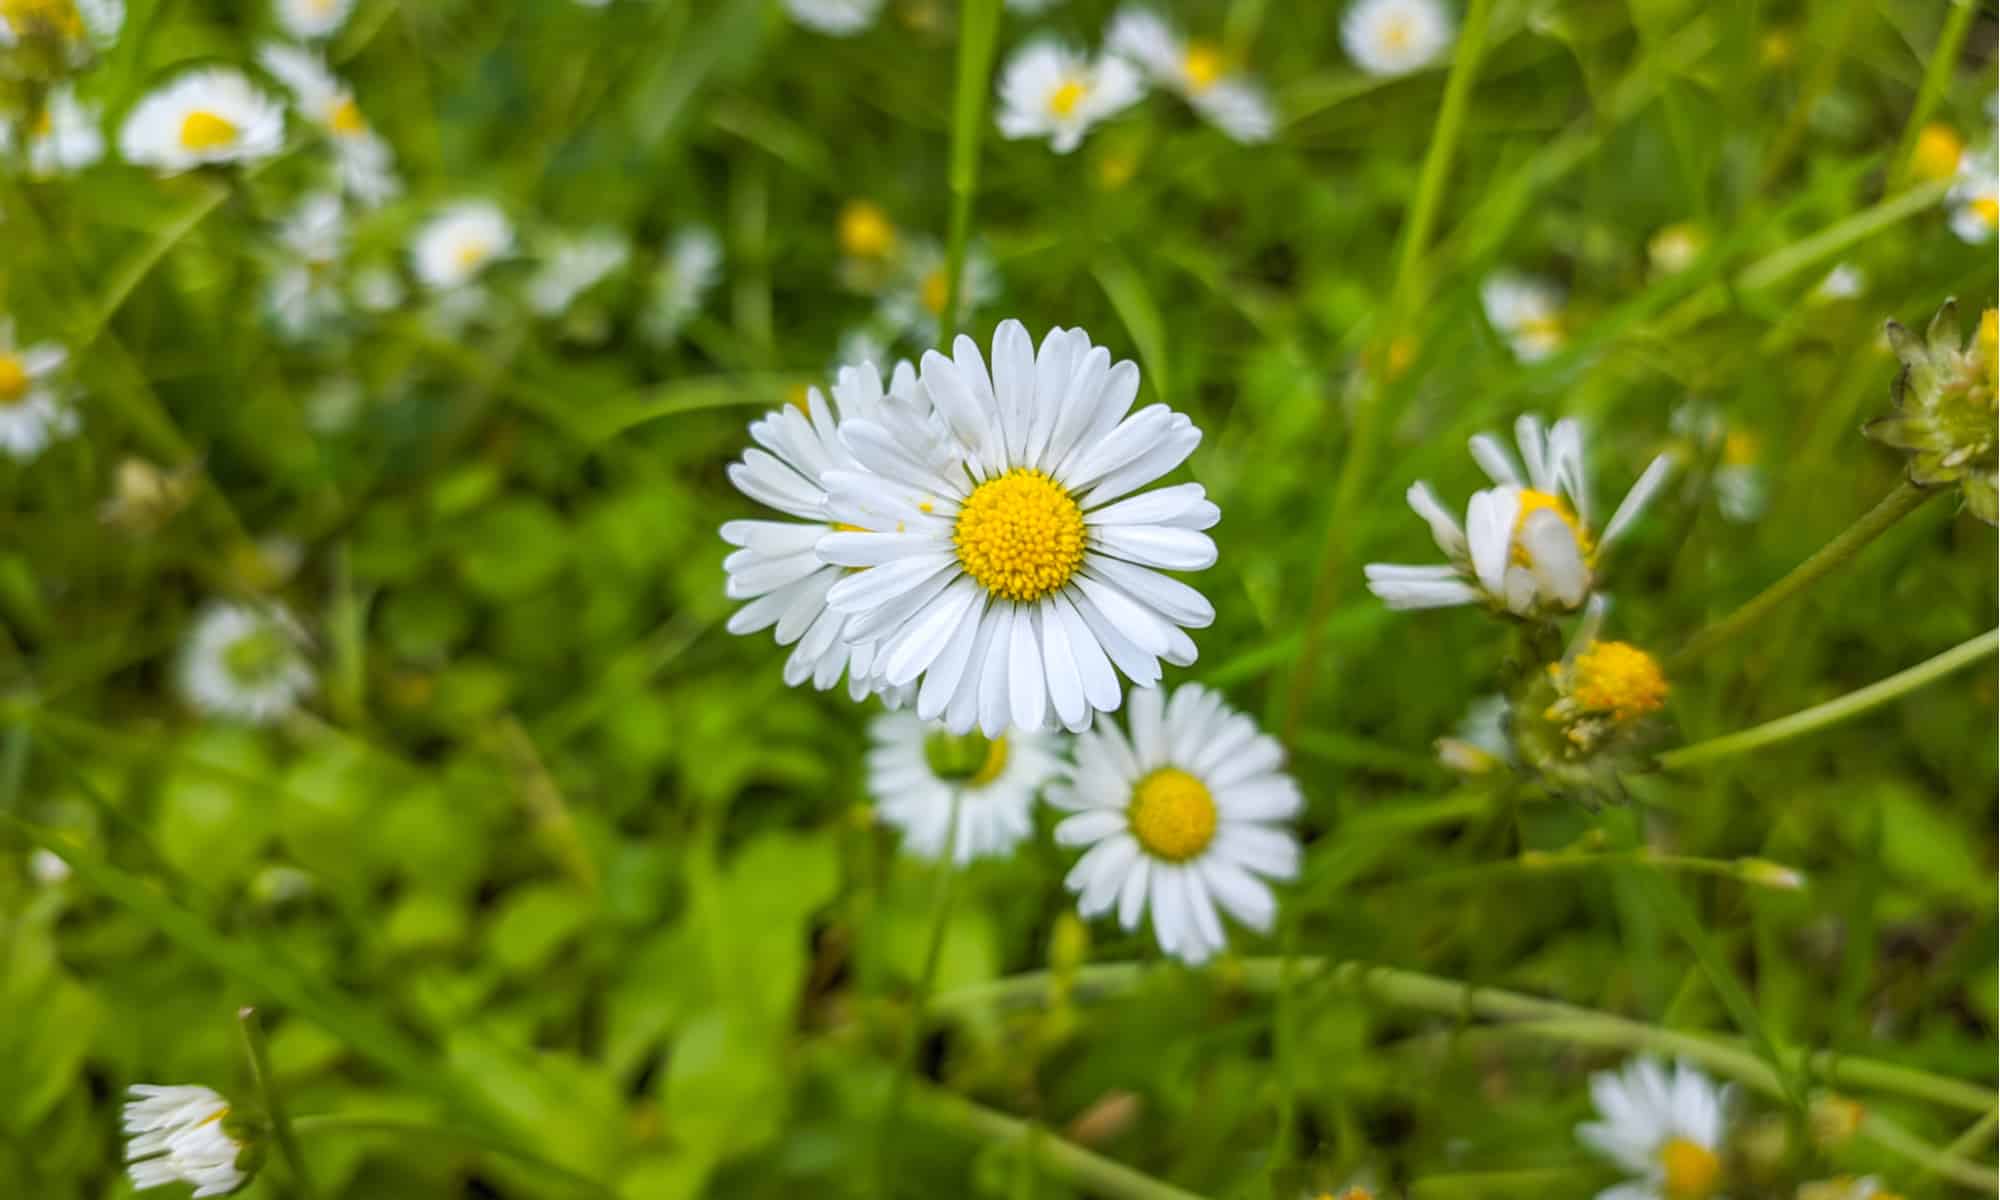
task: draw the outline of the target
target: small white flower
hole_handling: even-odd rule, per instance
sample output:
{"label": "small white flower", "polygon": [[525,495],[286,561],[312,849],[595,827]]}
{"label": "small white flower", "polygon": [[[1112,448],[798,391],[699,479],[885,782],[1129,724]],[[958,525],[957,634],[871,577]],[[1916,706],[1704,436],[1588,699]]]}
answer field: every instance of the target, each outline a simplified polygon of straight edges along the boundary
{"label": "small white flower", "polygon": [[942,855],[951,826],[954,795],[959,808],[951,860],[961,865],[975,858],[1005,856],[1032,834],[1035,794],[1062,769],[1057,739],[1047,734],[1013,733],[989,739],[977,734],[959,737],[908,712],[892,712],[876,717],[869,726],[868,789],[881,820],[902,832],[904,848],[917,857],[934,860]]}
{"label": "small white flower", "polygon": [[2000,223],[2000,164],[1993,146],[1989,145],[1982,150],[1967,150],[1961,156],[1955,178],[1947,197],[1947,204],[1951,210],[1950,224],[1954,233],[1965,242],[1979,245],[1992,240]]}
{"label": "small white flower", "polygon": [[566,313],[577,298],[622,269],[630,259],[631,246],[622,234],[606,229],[560,239],[544,259],[540,268],[527,284],[527,297],[530,307],[542,316],[552,318]]}
{"label": "small white flower", "polygon": [[1394,76],[1414,72],[1437,61],[1450,46],[1455,35],[1451,17],[1439,0],[1354,0],[1343,17],[1340,38],[1349,57],[1369,75]]}
{"label": "small white flower", "polygon": [[[49,91],[43,108],[26,130],[25,151],[28,169],[32,175],[43,178],[83,170],[102,160],[106,141],[99,125],[100,114],[96,106],[80,102],[69,84],[61,84]],[[0,126],[0,151],[12,151],[15,138],[12,127]]]}
{"label": "small white flower", "polygon": [[1109,55],[1093,61],[1080,52],[1045,39],[1024,44],[1009,60],[999,86],[1001,109],[996,121],[1002,134],[1011,139],[1046,137],[1055,153],[1066,154],[1075,149],[1092,126],[1128,108],[1143,96],[1144,86],[1138,71],[1124,58]]}
{"label": "small white flower", "polygon": [[1594,532],[1581,429],[1574,420],[1562,420],[1546,431],[1538,417],[1524,414],[1515,425],[1526,476],[1496,438],[1484,433],[1470,440],[1471,454],[1497,485],[1473,494],[1463,528],[1422,481],[1411,486],[1406,497],[1411,508],[1428,523],[1438,546],[1451,561],[1434,567],[1371,563],[1364,569],[1371,590],[1395,609],[1414,609],[1476,604],[1524,617],[1543,617],[1580,609],[1593,590],[1598,557],[1636,521],[1671,471],[1671,455],[1658,455],[1623,499],[1600,535]]}
{"label": "small white flower", "polygon": [[334,269],[347,250],[347,225],[340,198],[328,192],[309,194],[279,229],[276,238],[289,257],[272,278],[267,294],[267,304],[279,328],[289,336],[301,338],[341,315],[343,300],[335,281]]}
{"label": "small white flower", "polygon": [[1275,116],[1262,87],[1256,81],[1231,69],[1221,49],[1212,43],[1184,38],[1153,10],[1129,6],[1115,13],[1105,40],[1110,51],[1130,59],[1150,80],[1182,95],[1197,112],[1231,138],[1244,144],[1268,141],[1275,131]]}
{"label": "small white flower", "polygon": [[123,1110],[127,1168],[134,1187],[141,1190],[181,1183],[193,1185],[195,1198],[226,1195],[242,1187],[250,1177],[236,1165],[245,1148],[225,1128],[231,1109],[225,1098],[208,1088],[189,1085],[166,1086],[141,1084],[133,1086]]}
{"label": "small white flower", "polygon": [[412,268],[419,281],[431,290],[455,290],[473,281],[492,261],[513,253],[514,231],[504,212],[495,205],[480,200],[455,204],[431,219],[417,232],[411,248]]}
{"label": "small white flower", "polygon": [[1480,296],[1488,322],[1508,343],[1517,360],[1529,363],[1541,361],[1560,349],[1565,342],[1562,313],[1564,298],[1562,289],[1548,281],[1502,271],[1490,277],[1481,284]]}
{"label": "small white flower", "polygon": [[275,0],[275,9],[279,23],[294,37],[304,40],[313,40],[329,38],[340,30],[349,18],[355,6],[355,0]]}
{"label": "small white flower", "polygon": [[45,887],[55,887],[65,882],[71,877],[72,869],[62,857],[47,849],[37,849],[29,856],[28,867],[30,876],[39,884]]}
{"label": "small white flower", "polygon": [[126,118],[119,136],[120,153],[129,162],[152,167],[167,175],[206,165],[255,162],[278,153],[284,138],[284,111],[281,105],[233,68],[206,68],[189,71],[141,99]]}
{"label": "small white flower", "polygon": [[832,36],[850,36],[866,30],[875,22],[883,5],[883,0],[784,0],[784,8],[796,23],[820,33]]}
{"label": "small white flower", "polygon": [[12,47],[21,39],[53,38],[67,45],[71,64],[83,63],[95,51],[106,50],[116,39],[125,18],[124,0],[18,0],[0,5],[0,48]]}
{"label": "small white flower", "polygon": [[282,607],[219,603],[207,608],[197,620],[183,651],[180,669],[180,687],[189,704],[206,713],[265,725],[291,712],[301,698],[313,689],[316,680],[305,656],[305,634]]}
{"label": "small white flower", "polygon": [[67,361],[67,351],[51,342],[22,347],[16,344],[12,320],[0,317],[0,452],[20,460],[34,459],[53,439],[74,433],[78,425],[76,415],[55,388],[53,376]]}
{"label": "small white flower", "polygon": [[1867,287],[1867,275],[1863,269],[1854,264],[1842,262],[1833,267],[1815,287],[1811,295],[1813,299],[1824,302],[1857,298],[1865,292]]}
{"label": "small white flower", "polygon": [[[936,344],[948,296],[947,257],[944,247],[933,239],[913,239],[898,266],[896,277],[880,302],[878,316],[885,325],[898,330],[912,342],[924,346]],[[973,244],[966,249],[955,323],[962,327],[979,307],[992,301],[999,292],[999,277],[993,262],[983,248]]]}
{"label": "small white flower", "polygon": [[1128,739],[1113,721],[1101,721],[1075,740],[1073,769],[1046,793],[1051,804],[1072,813],[1054,831],[1059,844],[1090,847],[1066,877],[1065,886],[1079,895],[1079,912],[1087,919],[1116,909],[1120,926],[1131,932],[1148,910],[1161,950],[1190,964],[1200,964],[1227,945],[1217,906],[1254,931],[1268,932],[1277,907],[1266,880],[1295,878],[1301,857],[1298,839],[1287,825],[1303,807],[1299,788],[1283,770],[1283,748],[1213,691],[1190,683],[1167,695],[1157,687],[1136,688],[1131,697]]}
{"label": "small white flower", "polygon": [[970,337],[958,337],[951,358],[932,350],[922,357],[921,389],[941,424],[864,415],[842,421],[841,438],[862,469],[839,467],[824,474],[832,520],[857,529],[830,533],[817,544],[820,559],[852,570],[830,586],[826,604],[851,618],[849,640],[880,641],[881,673],[892,686],[920,683],[918,714],[961,733],[977,726],[989,736],[1058,723],[1074,731],[1122,703],[1120,672],[1143,688],[1160,681],[1162,660],[1181,666],[1195,661],[1196,647],[1184,630],[1210,625],[1215,612],[1199,591],[1163,573],[1200,571],[1215,563],[1216,547],[1206,532],[1221,515],[1198,482],[1143,490],[1189,458],[1202,436],[1189,418],[1158,403],[1132,413],[1140,372],[1131,361],[1116,363],[1081,330],[1051,329],[1037,351],[1022,323],[1009,319],[993,335],[991,369]]}
{"label": "small white flower", "polygon": [[652,279],[650,304],[642,319],[642,330],[648,339],[660,345],[670,344],[691,319],[699,312],[709,293],[720,279],[723,247],[715,234],[706,228],[697,226],[680,231],[669,242]]}
{"label": "small white flower", "polygon": [[1722,1180],[1724,1139],[1731,1090],[1718,1087],[1690,1064],[1678,1062],[1670,1073],[1652,1058],[1641,1057],[1628,1062],[1622,1071],[1593,1073],[1589,1087],[1600,1120],[1578,1126],[1578,1139],[1632,1174],[1634,1179],[1599,1192],[1597,1200],[1698,1200],[1715,1195]]}
{"label": "small white flower", "polygon": [[317,54],[274,42],[259,49],[258,62],[290,91],[301,115],[328,137],[334,152],[335,165],[343,186],[361,204],[377,207],[401,193],[401,182],[394,171],[394,152],[388,143],[368,125],[349,87],[333,74]]}

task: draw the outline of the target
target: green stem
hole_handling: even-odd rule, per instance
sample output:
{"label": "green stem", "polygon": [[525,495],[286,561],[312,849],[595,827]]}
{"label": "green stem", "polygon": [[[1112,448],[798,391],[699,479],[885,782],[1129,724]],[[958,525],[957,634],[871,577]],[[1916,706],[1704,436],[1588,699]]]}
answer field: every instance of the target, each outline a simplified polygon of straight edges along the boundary
{"label": "green stem", "polygon": [[1821,729],[1912,692],[1957,670],[1992,656],[2000,645],[2000,629],[1995,629],[1904,671],[1836,699],[1750,729],[1701,742],[1659,755],[1657,762],[1663,769],[1675,769],[1740,754]]}
{"label": "green stem", "polygon": [[887,1195],[891,1190],[897,1133],[896,1127],[916,1065],[924,1026],[931,1003],[955,897],[957,871],[956,852],[963,797],[963,791],[954,789],[945,837],[937,867],[932,903],[932,919],[921,976],[912,1003],[910,1021],[899,1057],[898,1068],[879,1124],[877,1155],[879,1194]]}
{"label": "green stem", "polygon": [[[1997,1124],[2000,1124],[2000,1105],[1989,1110],[1943,1149],[1942,1159],[1962,1159],[1980,1150],[1983,1143],[1992,1138]],[[1911,1183],[1920,1184],[1932,1175],[1943,1169],[1936,1161],[1929,1161],[1922,1164],[1922,1169]]]}
{"label": "green stem", "polygon": [[454,1141],[511,1159],[570,1185],[578,1193],[610,1198],[618,1195],[610,1186],[494,1137],[477,1131],[396,1119],[328,1114],[300,1116],[293,1123],[295,1128],[308,1134],[386,1134],[425,1142]]}
{"label": "green stem", "polygon": [[1668,664],[1670,671],[1681,670],[1703,654],[1740,633],[1864,549],[1872,541],[1937,493],[1904,480],[1872,509],[1793,570],[1732,613],[1693,635]]}
{"label": "green stem", "polygon": [[965,0],[962,7],[949,178],[952,199],[946,269],[946,298],[940,321],[939,346],[947,346],[957,330],[965,255],[970,233],[972,207],[978,184],[979,148],[984,127],[986,100],[999,22],[1000,0]]}
{"label": "green stem", "polygon": [[1021,1153],[1052,1175],[1076,1187],[1113,1200],[1200,1200],[1200,1197],[1105,1158],[1018,1120],[941,1090],[926,1088],[918,1114],[933,1124],[983,1140],[1017,1144]]}
{"label": "green stem", "polygon": [[283,1104],[270,1063],[266,1039],[257,1010],[249,1005],[238,1009],[239,1026],[251,1066],[253,1077],[279,1149],[293,1173],[299,1191],[310,1200],[319,1194],[288,1113]]}
{"label": "green stem", "polygon": [[1992,1193],[2000,1190],[1993,1167],[1962,1158],[1948,1150],[1933,1146],[1877,1112],[1868,1112],[1857,1132],[1860,1136],[1890,1151],[1920,1164],[1927,1174],[1936,1174],[1963,1186]]}
{"label": "green stem", "polygon": [[1772,150],[1763,173],[1761,186],[1768,187],[1783,173],[1807,133],[1811,115],[1836,79],[1840,63],[1864,18],[1875,9],[1871,0],[1847,0],[1847,4],[1834,33],[1801,90],[1793,109]]}
{"label": "green stem", "polygon": [[1922,129],[1948,85],[1975,12],[1973,0],[1956,0],[1947,16],[1894,154],[1887,175],[1889,190],[1894,191],[1907,184],[1912,156]]}

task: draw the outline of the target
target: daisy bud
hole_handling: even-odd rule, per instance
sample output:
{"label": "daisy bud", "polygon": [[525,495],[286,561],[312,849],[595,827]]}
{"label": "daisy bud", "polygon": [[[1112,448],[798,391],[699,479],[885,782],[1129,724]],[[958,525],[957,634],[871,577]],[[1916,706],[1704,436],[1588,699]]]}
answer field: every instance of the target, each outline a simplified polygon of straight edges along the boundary
{"label": "daisy bud", "polygon": [[1955,301],[1946,301],[1921,339],[1893,320],[1886,324],[1887,339],[1903,366],[1892,386],[1893,413],[1873,420],[1864,427],[1866,436],[1907,453],[1909,481],[1926,488],[1959,485],[1969,510],[1988,524],[1996,524],[1996,468],[2000,466],[2000,443],[1996,443],[1995,362],[2000,320],[1994,309],[1985,309],[1971,343],[1962,345]]}
{"label": "daisy bud", "polygon": [[1806,887],[1806,877],[1800,871],[1766,859],[1752,857],[1739,860],[1738,866],[1745,881],[1756,885],[1778,890],[1801,891]]}

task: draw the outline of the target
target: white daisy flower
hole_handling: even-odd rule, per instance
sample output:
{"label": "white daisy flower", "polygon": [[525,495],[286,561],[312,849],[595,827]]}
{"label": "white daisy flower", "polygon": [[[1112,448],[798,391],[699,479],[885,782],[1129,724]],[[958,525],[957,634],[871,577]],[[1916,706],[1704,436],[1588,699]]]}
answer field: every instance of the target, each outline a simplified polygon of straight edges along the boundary
{"label": "white daisy flower", "polygon": [[809,29],[831,36],[850,36],[863,31],[873,25],[883,5],[883,0],[784,0],[784,6],[793,21]]}
{"label": "white daisy flower", "polygon": [[1597,1200],[1701,1200],[1715,1195],[1722,1181],[1724,1140],[1731,1089],[1718,1087],[1690,1064],[1678,1062],[1670,1073],[1650,1057],[1631,1060],[1622,1071],[1593,1073],[1589,1086],[1600,1120],[1578,1126],[1578,1139],[1631,1173],[1636,1178],[1599,1192]]}
{"label": "white daisy flower", "polygon": [[[81,103],[70,84],[62,84],[50,90],[41,110],[26,130],[25,157],[30,174],[43,178],[79,171],[92,166],[103,158],[105,139],[99,124],[100,113],[96,106]],[[10,127],[0,126],[0,151],[12,153],[16,132]]]}
{"label": "white daisy flower", "polygon": [[1565,342],[1562,313],[1564,298],[1562,288],[1545,280],[1502,271],[1490,277],[1481,284],[1480,296],[1488,322],[1507,342],[1518,360],[1529,363],[1541,361],[1560,349]]}
{"label": "white daisy flower", "polygon": [[1829,302],[1857,298],[1865,293],[1868,283],[1866,272],[1856,264],[1844,262],[1838,264],[1829,271],[1814,288],[1810,298],[1823,302]]}
{"label": "white daisy flower", "polygon": [[141,1190],[181,1183],[193,1185],[195,1198],[226,1195],[244,1186],[251,1176],[237,1166],[246,1149],[232,1134],[229,1127],[230,1105],[221,1095],[205,1087],[186,1085],[167,1086],[142,1084],[133,1086],[123,1110],[127,1168],[134,1187]]}
{"label": "white daisy flower", "polygon": [[705,227],[690,227],[676,234],[667,245],[652,281],[650,304],[642,319],[642,331],[654,343],[664,345],[672,342],[691,319],[699,312],[709,293],[719,281],[723,247],[714,233]]}
{"label": "white daisy flower", "polygon": [[278,102],[252,84],[244,75],[230,68],[204,68],[190,71],[142,98],[125,119],[119,138],[120,154],[131,163],[152,167],[165,174],[175,174],[206,165],[255,162],[278,153],[284,138],[284,110]]}
{"label": "white daisy flower", "polygon": [[329,38],[338,32],[349,18],[355,6],[355,0],[275,0],[276,16],[282,27],[294,37],[304,40],[313,40]]}
{"label": "white daisy flower", "polygon": [[304,632],[284,608],[220,602],[202,612],[189,636],[180,663],[180,687],[189,704],[206,713],[263,725],[288,714],[315,685],[313,672],[305,657],[306,638]]}
{"label": "white daisy flower", "polygon": [[290,91],[301,114],[329,138],[342,186],[362,204],[376,207],[400,194],[401,183],[394,170],[394,153],[389,144],[368,125],[349,87],[333,73],[316,53],[272,42],[258,51],[259,64]]}
{"label": "white daisy flower", "polygon": [[329,192],[309,194],[277,231],[277,240],[290,256],[270,282],[266,302],[279,329],[292,338],[306,336],[342,314],[343,300],[334,278],[334,268],[346,252],[348,232],[345,214],[339,197]]}
{"label": "white daisy flower", "polygon": [[1073,812],[1055,829],[1060,844],[1090,847],[1066,877],[1065,886],[1079,895],[1079,911],[1086,919],[1115,910],[1122,928],[1132,931],[1147,910],[1161,950],[1190,964],[1200,964],[1227,945],[1217,905],[1251,930],[1268,932],[1277,907],[1265,879],[1293,879],[1300,865],[1300,844],[1286,823],[1303,807],[1299,788],[1283,770],[1282,746],[1210,689],[1188,683],[1167,694],[1153,686],[1134,690],[1129,715],[1130,739],[1111,721],[1100,722],[1075,740],[1073,768],[1046,792],[1051,805]]}
{"label": "white daisy flower", "polygon": [[67,350],[50,342],[23,347],[16,344],[12,319],[0,318],[0,452],[19,460],[34,459],[54,439],[74,433],[78,425],[76,415],[54,386],[54,376],[67,361]]}
{"label": "white daisy flower", "polygon": [[1582,606],[1593,590],[1598,557],[1636,521],[1671,471],[1671,455],[1658,455],[1623,499],[1600,534],[1595,533],[1580,425],[1565,418],[1546,431],[1538,417],[1524,414],[1515,425],[1525,475],[1496,438],[1484,433],[1471,439],[1471,454],[1496,485],[1473,494],[1463,528],[1424,482],[1413,484],[1406,494],[1410,507],[1429,524],[1438,546],[1451,561],[1434,567],[1370,563],[1364,570],[1371,590],[1395,609],[1415,609],[1477,604],[1530,619],[1571,612]]}
{"label": "white daisy flower", "polygon": [[1449,49],[1455,34],[1450,14],[1439,0],[1354,0],[1342,18],[1341,39],[1348,56],[1367,74],[1378,76],[1401,76],[1433,64]]}
{"label": "white daisy flower", "polygon": [[868,789],[881,819],[902,833],[904,849],[918,857],[934,861],[942,855],[951,829],[954,797],[958,806],[956,834],[952,841],[952,860],[960,866],[975,858],[1005,857],[1032,834],[1034,797],[1062,768],[1057,739],[1050,734],[1012,733],[989,739],[976,733],[960,737],[909,712],[892,712],[876,717],[869,725]]}
{"label": "white daisy flower", "polygon": [[[938,341],[948,293],[946,249],[933,239],[913,239],[901,259],[896,279],[879,304],[878,319],[919,345],[933,345]],[[962,327],[979,308],[996,298],[1000,286],[997,269],[983,247],[969,245],[965,253],[955,325]]]}
{"label": "white daisy flower", "polygon": [[480,200],[456,203],[435,216],[418,231],[411,248],[412,267],[419,281],[432,290],[454,290],[469,284],[493,261],[513,253],[514,233],[508,218],[498,206]]}
{"label": "white daisy flower", "polygon": [[72,876],[72,870],[67,861],[51,851],[37,848],[28,858],[28,873],[42,887],[58,887]]}
{"label": "white daisy flower", "polygon": [[[931,424],[928,400],[908,362],[896,365],[887,394],[874,364],[843,367],[837,374],[830,403],[817,388],[809,389],[803,409],[795,403],[770,412],[749,427],[757,445],[728,469],[731,482],[745,495],[796,520],[741,520],[725,523],[720,536],[739,548],[724,560],[729,598],[749,602],[728,621],[729,632],[740,635],[774,627],[778,645],[797,645],[784,667],[784,682],[795,687],[809,678],[820,691],[831,688],[845,673],[852,698],[859,700],[880,689],[880,660],[874,640],[844,637],[847,617],[827,606],[828,592],[848,573],[820,559],[814,547],[836,524],[825,481],[833,470],[859,471],[860,464],[839,435],[843,424],[865,417],[894,424]],[[902,698],[893,691],[887,698],[894,705]]]}
{"label": "white daisy flower", "polygon": [[1108,50],[1129,59],[1153,82],[1181,94],[1198,113],[1239,143],[1268,142],[1275,129],[1275,116],[1265,92],[1257,82],[1230,68],[1221,49],[1212,43],[1184,38],[1153,10],[1129,6],[1115,13],[1106,37]]}
{"label": "white daisy flower", "polygon": [[1951,211],[1950,225],[1954,233],[1965,242],[1979,245],[1992,240],[2000,223],[2000,164],[1992,145],[1980,151],[1967,150],[1961,155],[1954,181],[1946,198]]}
{"label": "white daisy flower", "polygon": [[881,673],[892,686],[921,682],[917,713],[957,731],[1039,730],[1052,719],[1075,731],[1122,702],[1120,672],[1142,687],[1159,682],[1161,660],[1187,666],[1197,651],[1184,629],[1207,627],[1215,613],[1202,594],[1162,571],[1199,571],[1214,563],[1217,548],[1206,532],[1220,517],[1198,482],[1140,491],[1187,460],[1202,438],[1190,419],[1158,403],[1130,413],[1140,383],[1137,365],[1110,359],[1082,330],[1051,329],[1037,352],[1021,322],[1008,320],[994,334],[991,372],[971,338],[957,338],[952,359],[932,350],[922,357],[921,386],[942,426],[863,415],[842,423],[841,437],[863,469],[835,468],[824,475],[833,520],[859,529],[832,533],[818,543],[822,560],[855,570],[830,586],[826,604],[851,618],[850,640],[880,640]]}
{"label": "white daisy flower", "polygon": [[106,49],[114,42],[124,22],[125,10],[124,0],[13,0],[0,6],[0,48],[10,47],[25,39],[53,39],[69,48],[71,63],[81,63],[94,51]]}
{"label": "white daisy flower", "polygon": [[1008,61],[999,86],[1001,109],[997,117],[998,128],[1008,139],[1047,138],[1056,154],[1073,152],[1091,127],[1129,107],[1143,97],[1144,85],[1137,70],[1121,56],[1105,56],[1093,61],[1080,52],[1048,40],[1037,40],[1020,47]]}
{"label": "white daisy flower", "polygon": [[544,317],[553,318],[566,313],[577,298],[622,269],[630,259],[631,246],[623,234],[606,229],[560,239],[544,259],[540,268],[527,284],[527,299],[531,308]]}

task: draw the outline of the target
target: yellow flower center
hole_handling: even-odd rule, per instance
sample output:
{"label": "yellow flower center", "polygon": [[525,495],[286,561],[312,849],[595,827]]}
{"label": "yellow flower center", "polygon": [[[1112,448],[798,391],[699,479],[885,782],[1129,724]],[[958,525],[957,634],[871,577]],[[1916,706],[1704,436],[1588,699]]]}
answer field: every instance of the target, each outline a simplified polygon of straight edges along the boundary
{"label": "yellow flower center", "polygon": [[179,142],[183,149],[193,153],[229,147],[237,139],[238,131],[236,125],[220,115],[206,110],[198,109],[186,114],[179,131]]}
{"label": "yellow flower center", "polygon": [[1131,829],[1143,849],[1153,857],[1177,863],[1193,859],[1209,845],[1216,831],[1218,814],[1211,792],[1198,778],[1176,767],[1162,767],[1146,775],[1136,786],[1128,812]]}
{"label": "yellow flower center", "polygon": [[850,257],[869,258],[885,257],[894,245],[896,235],[893,225],[879,207],[863,201],[854,201],[845,206],[840,216],[838,226],[838,239],[842,252]]}
{"label": "yellow flower center", "polygon": [[1532,556],[1520,536],[1531,516],[1540,511],[1553,511],[1569,528],[1575,538],[1579,552],[1587,562],[1595,552],[1591,536],[1562,497],[1533,489],[1521,489],[1518,499],[1518,509],[1512,537],[1512,561],[1525,566],[1532,565]]}
{"label": "yellow flower center", "polygon": [[1964,148],[1963,141],[1953,128],[1942,123],[1934,122],[1923,127],[1913,150],[1911,165],[1914,171],[1920,178],[1934,180],[1949,178],[1954,174]]}
{"label": "yellow flower center", "polygon": [[1560,315],[1549,314],[1528,317],[1520,321],[1517,327],[1518,335],[1528,341],[1549,346],[1559,345],[1563,338],[1563,327]]}
{"label": "yellow flower center", "polygon": [[79,11],[71,0],[0,0],[0,16],[17,36],[55,36],[67,39],[79,38],[85,32]]}
{"label": "yellow flower center", "polygon": [[2000,226],[2000,198],[1990,195],[1975,198],[1971,201],[1970,206],[1979,219],[1989,228]]}
{"label": "yellow flower center", "polygon": [[924,744],[925,763],[939,779],[973,789],[983,788],[997,779],[1008,763],[1009,749],[1006,737],[987,738],[975,730],[964,735],[955,735],[941,730],[927,735]]}
{"label": "yellow flower center", "polygon": [[1072,578],[1084,558],[1085,526],[1081,510],[1070,495],[1041,470],[1018,468],[980,484],[962,506],[952,535],[959,563],[992,595],[1019,601],[1035,601],[1061,588]]}
{"label": "yellow flower center", "polygon": [[940,267],[927,274],[920,283],[919,296],[921,305],[934,316],[942,316],[948,297],[948,283],[944,269]]}
{"label": "yellow flower center", "polygon": [[1049,95],[1048,107],[1052,115],[1059,118],[1067,118],[1073,113],[1085,97],[1088,89],[1085,84],[1078,80],[1071,78],[1066,80]]}
{"label": "yellow flower center", "polygon": [[1759,54],[1761,63],[1767,67],[1781,67],[1789,64],[1795,55],[1795,42],[1789,30],[1775,29],[1765,34],[1759,44]]}
{"label": "yellow flower center", "polygon": [[53,131],[53,119],[50,107],[45,103],[36,114],[31,129],[31,136],[38,140],[47,138]]}
{"label": "yellow flower center", "polygon": [[1570,695],[1586,711],[1611,714],[1617,721],[1629,721],[1662,708],[1670,687],[1658,662],[1645,651],[1624,642],[1598,641],[1576,657],[1570,671]]}
{"label": "yellow flower center", "polygon": [[1678,1137],[1668,1140],[1660,1150],[1661,1165],[1665,1173],[1664,1190],[1672,1200],[1700,1200],[1713,1194],[1721,1173],[1721,1161],[1714,1152],[1688,1139]]}
{"label": "yellow flower center", "polygon": [[327,118],[329,128],[337,135],[344,137],[359,136],[367,131],[366,121],[352,95],[340,97],[331,109]]}
{"label": "yellow flower center", "polygon": [[1725,436],[1722,453],[1722,459],[1725,464],[1735,466],[1745,466],[1755,464],[1762,454],[1760,440],[1755,434],[1744,431],[1731,431]]}
{"label": "yellow flower center", "polygon": [[459,268],[469,271],[478,267],[485,261],[491,252],[488,244],[482,240],[469,238],[461,241],[454,249],[453,260]]}
{"label": "yellow flower center", "polygon": [[31,381],[23,363],[18,356],[0,352],[0,405],[12,405],[26,398]]}
{"label": "yellow flower center", "polygon": [[1413,23],[1407,15],[1397,13],[1382,28],[1380,37],[1383,50],[1391,52],[1401,52],[1409,47],[1414,34]]}
{"label": "yellow flower center", "polygon": [[1204,92],[1214,85],[1222,77],[1224,65],[1222,56],[1218,48],[1205,42],[1192,41],[1183,54],[1183,71],[1190,90],[1197,93]]}
{"label": "yellow flower center", "polygon": [[1005,768],[1009,754],[1007,739],[1003,736],[989,740],[985,760],[967,782],[967,787],[978,788],[983,787],[993,782]]}

